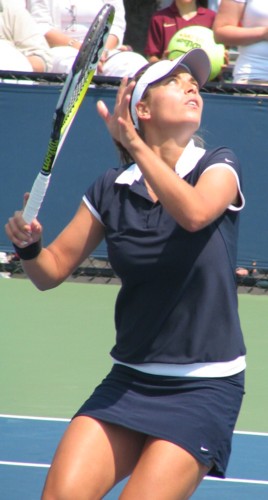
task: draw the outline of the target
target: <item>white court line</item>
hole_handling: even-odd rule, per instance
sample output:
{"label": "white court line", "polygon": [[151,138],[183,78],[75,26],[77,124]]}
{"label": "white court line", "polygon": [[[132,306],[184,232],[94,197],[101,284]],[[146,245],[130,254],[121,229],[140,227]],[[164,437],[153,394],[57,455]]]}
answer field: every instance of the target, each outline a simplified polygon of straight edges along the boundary
{"label": "white court line", "polygon": [[[4,414],[0,414],[0,418],[24,419],[29,420],[47,421],[70,422],[71,419],[64,418],[44,417],[30,416],[20,415]],[[257,436],[261,436],[268,437],[268,433],[260,432],[243,431],[239,431],[235,430],[234,434],[250,435]]]}
{"label": "white court line", "polygon": [[268,485],[268,481],[262,480],[252,480],[248,479],[232,478],[227,478],[223,479],[215,477],[211,477],[210,476],[203,478],[206,480],[214,481],[227,482],[241,483],[250,484]]}
{"label": "white court line", "polygon": [[32,467],[49,468],[51,464],[32,463],[17,462],[5,461],[0,461],[0,465],[16,466],[27,467]]}
{"label": "white court line", "polygon": [[[212,481],[226,482],[241,483],[245,484],[264,485],[268,486],[268,481],[260,480],[251,480],[235,478],[228,478],[222,479],[220,478],[207,476],[203,479],[207,480]],[[50,464],[43,464],[19,462],[1,461],[0,460],[0,465],[16,466],[27,467],[46,468],[50,468]]]}
{"label": "white court line", "polygon": [[4,418],[21,419],[31,420],[46,421],[50,421],[69,422],[70,420],[71,419],[63,418],[59,418],[45,417],[27,416],[18,415],[4,414],[0,414],[0,418]]}
{"label": "white court line", "polygon": [[253,436],[251,435],[255,436],[259,436],[268,437],[268,433],[260,432],[241,431],[236,431],[235,429],[234,433],[237,434],[248,435]]}

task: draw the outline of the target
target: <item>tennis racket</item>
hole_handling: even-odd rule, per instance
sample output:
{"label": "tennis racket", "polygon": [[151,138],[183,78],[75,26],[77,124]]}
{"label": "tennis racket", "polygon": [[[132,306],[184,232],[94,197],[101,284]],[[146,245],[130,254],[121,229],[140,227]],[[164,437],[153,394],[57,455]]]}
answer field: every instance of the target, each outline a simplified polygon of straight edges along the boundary
{"label": "tennis racket", "polygon": [[26,223],[31,223],[33,219],[37,217],[39,211],[49,185],[53,167],[67,134],[88,89],[90,83],[93,77],[99,61],[114,18],[114,7],[106,3],[96,17],[93,23],[87,32],[86,36],[63,86],[53,117],[51,134],[49,140],[47,149],[42,168],[35,180],[31,190],[29,198],[23,212],[23,217]]}

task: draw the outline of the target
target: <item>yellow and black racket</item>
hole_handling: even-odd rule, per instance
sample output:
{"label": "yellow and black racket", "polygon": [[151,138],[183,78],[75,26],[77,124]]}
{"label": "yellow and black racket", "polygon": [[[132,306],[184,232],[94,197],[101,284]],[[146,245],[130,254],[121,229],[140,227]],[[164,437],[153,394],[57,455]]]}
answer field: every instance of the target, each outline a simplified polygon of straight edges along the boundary
{"label": "yellow and black racket", "polygon": [[69,129],[85,96],[98,64],[108,35],[114,18],[114,7],[107,3],[100,11],[88,31],[71,69],[64,84],[53,116],[52,129],[47,149],[42,168],[37,177],[32,187],[29,198],[23,212],[23,217],[26,223],[30,223],[36,218],[46,193],[50,180],[51,172]]}

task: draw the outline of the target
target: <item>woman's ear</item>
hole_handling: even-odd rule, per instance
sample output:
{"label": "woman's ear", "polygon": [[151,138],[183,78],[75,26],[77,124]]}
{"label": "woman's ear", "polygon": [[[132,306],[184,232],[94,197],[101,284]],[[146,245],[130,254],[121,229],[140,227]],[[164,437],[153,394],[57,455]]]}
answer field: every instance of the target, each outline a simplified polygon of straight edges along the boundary
{"label": "woman's ear", "polygon": [[136,105],[136,110],[138,118],[139,119],[143,121],[149,120],[151,116],[149,107],[147,102],[145,101],[139,101]]}

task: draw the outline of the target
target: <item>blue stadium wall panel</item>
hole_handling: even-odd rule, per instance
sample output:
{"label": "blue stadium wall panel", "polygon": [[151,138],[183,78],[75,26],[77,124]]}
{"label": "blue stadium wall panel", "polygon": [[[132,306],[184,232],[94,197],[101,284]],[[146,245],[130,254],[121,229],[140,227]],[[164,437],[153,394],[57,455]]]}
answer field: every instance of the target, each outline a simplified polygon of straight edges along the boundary
{"label": "blue stadium wall panel", "polygon": [[[268,179],[267,157],[268,141],[268,97],[211,93],[203,93],[204,109],[202,124],[200,131],[207,147],[225,145],[232,148],[241,160],[243,172],[243,189],[246,199],[246,206],[241,215],[239,244],[237,264],[242,266],[251,267],[255,261],[258,268],[268,268],[268,203],[267,199]],[[13,251],[5,235],[4,225],[9,216],[21,206],[24,192],[29,191],[36,176],[42,165],[51,128],[53,112],[61,89],[56,85],[37,85],[0,83],[0,105],[1,119],[0,140],[1,162],[0,207],[1,220],[0,231],[0,251]],[[96,111],[96,102],[102,98],[112,110],[117,89],[100,87],[90,89],[80,109],[57,160],[47,194],[41,209],[39,217],[45,228],[45,243],[51,241],[70,219],[75,212],[88,185],[100,174],[111,166],[118,166],[120,162],[118,153],[102,121]],[[106,257],[106,249],[104,244],[97,249],[97,256]]]}

